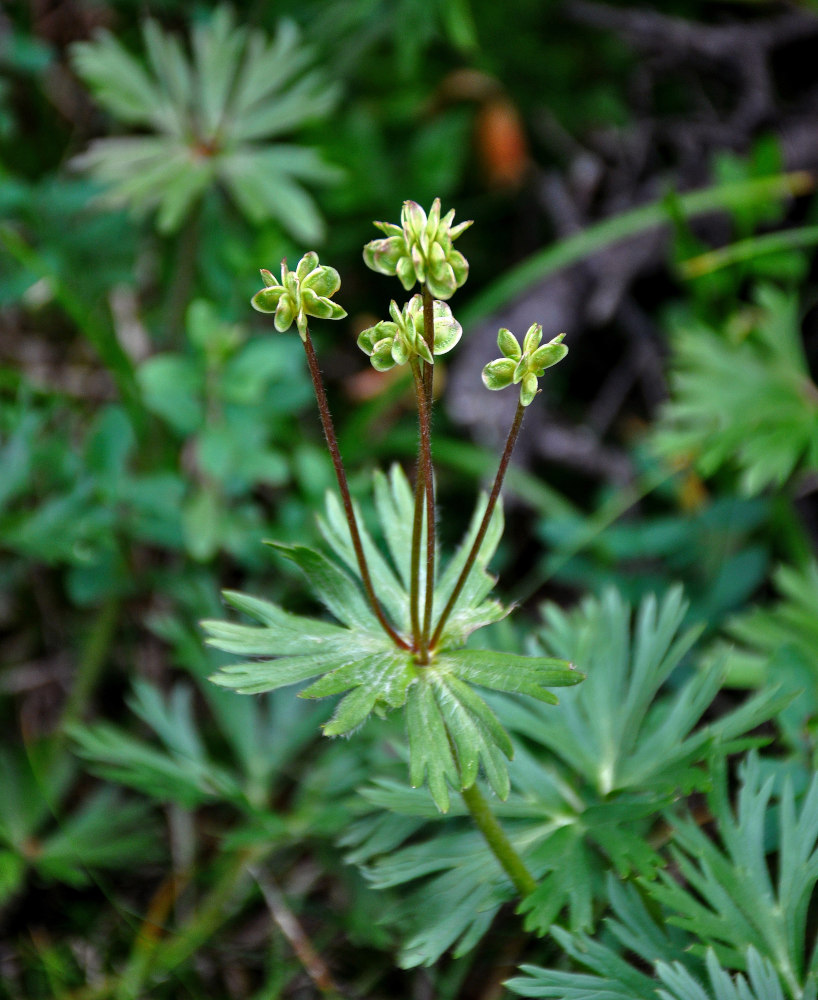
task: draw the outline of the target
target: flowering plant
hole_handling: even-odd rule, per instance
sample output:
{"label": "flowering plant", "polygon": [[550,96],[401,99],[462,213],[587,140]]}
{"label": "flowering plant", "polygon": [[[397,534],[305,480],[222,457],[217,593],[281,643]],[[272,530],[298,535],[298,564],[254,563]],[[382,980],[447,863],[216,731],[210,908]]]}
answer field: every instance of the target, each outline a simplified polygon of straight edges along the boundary
{"label": "flowering plant", "polygon": [[471,223],[452,226],[454,211],[442,216],[437,198],[428,214],[413,201],[404,203],[400,225],[376,223],[387,236],[366,245],[363,259],[375,271],[398,276],[405,290],[418,283],[421,290],[401,307],[391,302],[390,317],[361,332],[357,342],[377,370],[410,364],[418,409],[419,451],[413,487],[399,468],[375,477],[374,502],[388,557],[381,552],[352,501],[307,319],[341,319],[347,314],[332,298],[341,288],[338,273],[307,252],[292,272],[283,262],[280,280],[263,269],[264,286],[251,300],[255,309],[274,315],[275,328],[283,333],[295,322],[303,343],[342,500],[329,497],[320,529],[337,562],[306,546],[271,544],[301,570],[335,622],[294,615],[267,601],[231,591],[224,596],[233,607],[257,621],[256,626],[212,620],[204,623],[211,645],[244,658],[216,673],[213,682],[248,694],[309,681],[299,696],[312,699],[343,695],[323,729],[327,736],[349,735],[372,715],[404,708],[409,742],[409,777],[415,787],[426,782],[438,810],[448,810],[452,790],[459,794],[502,865],[522,894],[533,890],[532,878],[494,816],[476,782],[481,769],[492,790],[502,799],[510,792],[506,761],[514,755],[510,737],[477,688],[529,696],[554,705],[557,700],[549,688],[576,684],[584,677],[569,661],[549,656],[525,656],[465,647],[473,631],[503,618],[509,611],[489,595],[495,581],[486,570],[504,529],[499,494],[525,410],[536,394],[538,377],[568,353],[560,335],[541,348],[542,328],[535,323],[526,334],[522,349],[510,331],[502,330],[498,341],[505,357],[488,365],[482,378],[490,389],[522,383],[521,395],[490,495],[479,497],[470,528],[455,554],[444,564],[438,557],[431,423],[435,358],[454,349],[463,333],[446,300],[467,280],[468,263],[451,244]]}

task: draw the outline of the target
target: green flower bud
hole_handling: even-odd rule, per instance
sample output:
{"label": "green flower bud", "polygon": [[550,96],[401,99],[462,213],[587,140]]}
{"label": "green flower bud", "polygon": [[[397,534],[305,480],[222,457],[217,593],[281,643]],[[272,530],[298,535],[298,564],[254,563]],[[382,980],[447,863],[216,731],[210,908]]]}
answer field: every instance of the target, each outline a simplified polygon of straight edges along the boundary
{"label": "green flower bud", "polygon": [[261,275],[265,287],[254,295],[250,303],[256,310],[265,313],[274,313],[274,325],[279,332],[286,332],[295,320],[302,340],[306,339],[307,317],[312,316],[323,319],[341,319],[347,315],[345,310],[330,298],[340,289],[340,277],[334,268],[319,264],[318,254],[312,251],[304,255],[293,273],[288,268],[286,260],[282,261],[280,282],[269,270],[261,269]]}
{"label": "green flower bud", "polygon": [[454,210],[441,217],[440,199],[435,199],[428,215],[415,201],[405,201],[401,214],[401,225],[379,222],[374,224],[386,234],[386,238],[372,241],[365,246],[363,254],[366,265],[379,273],[397,276],[405,290],[411,289],[416,282],[425,283],[434,299],[449,299],[466,281],[468,274],[468,263],[463,255],[453,248],[452,243],[472,222],[468,221],[453,227]]}
{"label": "green flower bud", "polygon": [[[434,364],[434,358],[425,340],[424,331],[423,301],[421,295],[415,295],[400,310],[394,299],[389,306],[391,321],[383,321],[361,332],[356,343],[369,356],[374,367],[381,372],[396,365],[402,365],[414,357],[419,357],[430,364]],[[448,305],[444,302],[434,301],[433,306],[434,356],[446,353],[456,345],[462,334],[462,328],[454,318]]]}
{"label": "green flower bud", "polygon": [[549,368],[566,356],[568,349],[562,342],[566,334],[562,333],[541,347],[542,329],[541,324],[532,324],[525,336],[522,349],[513,334],[506,329],[501,329],[498,334],[497,342],[503,357],[487,364],[482,371],[482,380],[488,389],[499,390],[511,384],[521,384],[520,403],[524,406],[530,405],[538,391],[538,378]]}

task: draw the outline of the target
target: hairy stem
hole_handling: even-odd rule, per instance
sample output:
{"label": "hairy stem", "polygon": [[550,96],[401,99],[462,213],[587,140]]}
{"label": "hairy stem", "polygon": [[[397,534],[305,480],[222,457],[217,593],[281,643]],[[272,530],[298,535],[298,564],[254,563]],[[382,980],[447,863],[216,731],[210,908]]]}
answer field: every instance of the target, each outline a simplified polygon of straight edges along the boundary
{"label": "hairy stem", "polygon": [[[423,464],[419,453],[415,478],[414,507],[410,569],[410,614],[413,642],[413,646],[416,651],[420,651],[422,639],[422,631],[420,623],[419,604],[421,543],[423,519],[423,498],[425,494],[425,484]],[[419,377],[416,364],[412,363],[417,387]],[[421,407],[420,398],[417,405]]]}
{"label": "hairy stem", "polygon": [[[435,516],[433,471],[431,457],[430,417],[424,376],[417,360],[413,359],[412,366],[415,382],[419,421],[419,450],[415,492],[415,514],[413,530],[411,593],[413,629],[417,628],[416,643],[418,654],[418,662],[422,665],[428,663],[428,646],[434,593],[435,551],[434,520]],[[426,571],[423,624],[420,628],[420,596],[419,589],[421,536],[424,507],[426,516]]]}
{"label": "hairy stem", "polygon": [[439,641],[446,623],[458,599],[472,568],[483,541],[500,494],[506,472],[521,425],[524,414],[524,407],[519,401],[517,407],[484,514],[472,547],[461,572],[438,622],[430,641],[430,648],[434,649]]}
{"label": "hairy stem", "polygon": [[476,783],[468,788],[461,790],[462,797],[475,823],[495,857],[514,885],[521,897],[529,896],[537,887],[537,883],[520,856],[511,843]]}
{"label": "hairy stem", "polygon": [[[428,659],[429,640],[432,622],[434,594],[436,537],[435,532],[435,489],[431,445],[431,415],[433,403],[434,364],[424,363],[421,368],[423,377],[421,393],[419,385],[418,398],[420,438],[420,454],[423,467],[426,493],[427,545],[426,558],[426,584],[421,651],[423,656]],[[434,358],[434,301],[425,283],[422,288],[424,327],[424,339],[431,354]]]}
{"label": "hairy stem", "polygon": [[[424,339],[430,353],[434,358],[434,300],[425,283],[421,285],[423,306],[424,330]],[[434,366],[426,364],[423,371],[425,389],[429,407],[431,409],[433,397]]]}
{"label": "hairy stem", "polygon": [[350,533],[352,543],[358,565],[365,593],[372,609],[382,627],[396,645],[404,649],[410,649],[409,644],[401,638],[386,618],[375,593],[364,551],[350,494],[346,475],[342,460],[317,358],[308,328],[305,332],[304,343],[305,351],[322,425],[334,468]]}

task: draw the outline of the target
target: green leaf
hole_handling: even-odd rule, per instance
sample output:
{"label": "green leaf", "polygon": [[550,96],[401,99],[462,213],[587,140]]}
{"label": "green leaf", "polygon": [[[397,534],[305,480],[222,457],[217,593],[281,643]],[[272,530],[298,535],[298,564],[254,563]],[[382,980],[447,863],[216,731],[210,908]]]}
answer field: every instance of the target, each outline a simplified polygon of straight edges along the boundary
{"label": "green leaf", "polygon": [[[354,506],[361,540],[375,590],[382,605],[399,630],[407,631],[409,627],[408,604],[406,590],[376,546],[364,525],[359,509]],[[319,518],[318,524],[325,541],[352,572],[358,575],[358,565],[351,539],[348,523],[340,501],[333,492],[326,495],[326,519]]]}
{"label": "green leaf", "polygon": [[209,679],[218,685],[231,688],[245,694],[261,693],[307,680],[352,662],[361,654],[358,649],[351,649],[348,642],[329,643],[319,651],[298,656],[283,656],[276,659],[239,663],[223,666]]}
{"label": "green leaf", "polygon": [[[221,667],[212,679],[218,684],[249,694],[306,681],[313,682],[299,694],[306,699],[344,695],[324,729],[325,735],[341,735],[359,727],[373,711],[381,713],[405,706],[410,748],[410,780],[417,786],[427,780],[435,802],[442,811],[449,806],[449,787],[460,789],[472,785],[481,766],[494,792],[504,799],[510,790],[506,758],[512,754],[511,741],[492,708],[471,688],[474,684],[513,694],[529,694],[548,703],[556,700],[546,687],[576,684],[583,677],[565,661],[551,657],[525,657],[455,648],[471,631],[505,616],[506,609],[486,597],[494,581],[484,569],[502,534],[502,514],[498,506],[442,638],[442,648],[422,667],[409,650],[397,646],[378,621],[363,594],[360,572],[344,511],[333,494],[329,494],[319,528],[342,566],[306,546],[269,543],[303,571],[314,594],[342,625],[331,625],[287,614],[275,605],[233,592],[226,594],[229,603],[261,623],[261,627],[209,620],[203,623],[210,646],[251,659]],[[381,551],[378,540],[361,526],[360,533],[374,588],[387,615],[403,635],[409,634],[409,582],[414,494],[403,472],[395,466],[388,478],[375,476],[375,505],[388,555]],[[434,606],[440,614],[462,569],[479,527],[486,499],[479,500],[467,536],[443,572],[434,595]]]}
{"label": "green leaf", "polygon": [[418,683],[410,688],[407,701],[406,718],[410,749],[410,782],[413,787],[419,787],[428,779],[429,788],[435,803],[441,812],[449,811],[449,794],[447,784],[458,788],[459,778],[448,737],[445,723],[432,685],[428,683]]}
{"label": "green leaf", "polygon": [[144,802],[124,802],[120,794],[109,788],[103,788],[91,796],[68,817],[63,817],[58,830],[42,840],[36,866],[43,874],[75,886],[85,885],[92,881],[89,870],[102,868],[120,870],[123,865],[143,864],[157,856],[156,844],[151,827],[149,813]]}
{"label": "green leaf", "polygon": [[318,698],[341,693],[353,687],[363,687],[375,692],[377,701],[382,701],[391,707],[400,707],[405,703],[408,686],[417,677],[417,669],[413,664],[411,654],[397,650],[385,650],[369,655],[365,655],[349,664],[337,668],[301,692],[300,696],[306,698]]}
{"label": "green leaf", "polygon": [[663,456],[694,456],[698,470],[708,476],[724,465],[735,465],[741,474],[740,482],[744,491],[754,495],[767,486],[781,486],[797,469],[818,470],[818,408],[814,403],[816,392],[802,346],[798,299],[766,285],[757,291],[757,308],[741,322],[751,328],[736,336],[681,315],[673,332],[674,357],[671,378],[671,398],[663,410],[654,435],[654,449]]}
{"label": "green leaf", "polygon": [[173,354],[159,354],[145,361],[138,370],[138,380],[146,406],[154,413],[166,420],[180,435],[188,436],[198,430],[203,422],[204,415],[202,398],[203,386],[203,374],[192,359]]}
{"label": "green leaf", "polygon": [[[459,647],[475,629],[499,620],[509,612],[497,602],[489,601],[481,603],[493,587],[496,579],[486,572],[486,567],[493,555],[502,536],[504,525],[502,504],[498,501],[473,564],[441,637],[441,648]],[[483,494],[477,502],[468,531],[440,577],[435,590],[434,617],[438,618],[449,599],[474,543],[487,502],[487,497]]]}
{"label": "green leaf", "polygon": [[676,824],[674,857],[686,882],[682,885],[661,872],[661,883],[650,887],[651,895],[673,912],[672,921],[712,942],[720,959],[737,968],[744,968],[746,948],[750,945],[771,963],[792,995],[799,996],[807,983],[815,988],[818,962],[814,945],[805,945],[809,902],[818,881],[818,778],[814,778],[797,810],[791,783],[785,782],[778,811],[777,834],[778,853],[771,873],[767,863],[767,817],[773,790],[773,779],[764,777],[757,756],[751,755],[742,766],[740,791],[734,815],[728,795],[726,769],[720,764],[709,801],[724,847],[720,848],[691,820]]}
{"label": "green leaf", "polygon": [[374,475],[374,495],[377,514],[392,560],[398,571],[406,592],[410,588],[411,574],[411,551],[414,502],[412,490],[404,473],[398,465],[393,465],[387,478],[379,469]]}
{"label": "green leaf", "polygon": [[97,98],[117,117],[126,123],[144,125],[155,124],[156,111],[162,104],[160,94],[144,69],[108,31],[99,33],[94,41],[77,43],[71,50],[71,57],[74,68],[87,85],[94,90]]}
{"label": "green leaf", "polygon": [[304,546],[291,546],[269,541],[270,546],[300,567],[309,581],[310,587],[337,619],[349,627],[380,634],[380,626],[353,578],[332,563],[323,554]]}
{"label": "green leaf", "polygon": [[439,662],[446,665],[459,679],[500,691],[529,695],[551,704],[558,704],[558,699],[545,687],[572,686],[582,681],[585,676],[567,661],[548,657],[528,657],[486,650],[463,650],[450,651],[440,655]]}
{"label": "green leaf", "polygon": [[219,184],[228,190],[242,213],[255,222],[277,219],[293,236],[311,242],[320,238],[324,228],[321,214],[303,184],[335,182],[340,172],[324,163],[316,149],[270,141],[326,116],[336,104],[340,90],[318,69],[308,69],[316,61],[313,50],[302,44],[298,30],[291,22],[282,22],[272,43],[259,30],[249,31],[225,5],[192,29],[192,58],[178,40],[149,19],[142,27],[147,68],[107,34],[72,48],[73,65],[103,105],[124,123],[153,130],[153,136],[99,139],[73,163],[90,171],[107,186],[107,198],[142,212],[156,210],[159,230],[168,233],[178,228],[207,190]]}

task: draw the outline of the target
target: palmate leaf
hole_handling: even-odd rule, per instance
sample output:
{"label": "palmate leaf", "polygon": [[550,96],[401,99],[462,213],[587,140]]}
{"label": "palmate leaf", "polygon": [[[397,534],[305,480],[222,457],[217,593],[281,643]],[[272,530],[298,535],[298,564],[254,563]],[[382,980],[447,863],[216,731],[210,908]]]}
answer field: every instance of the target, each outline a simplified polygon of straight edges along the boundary
{"label": "palmate leaf", "polygon": [[797,997],[818,986],[818,950],[808,930],[808,912],[818,879],[818,778],[814,778],[798,809],[790,781],[786,780],[777,813],[777,847],[773,875],[768,867],[768,814],[773,791],[773,778],[765,778],[757,756],[751,754],[741,768],[742,783],[734,816],[729,800],[725,770],[723,766],[708,800],[724,847],[719,847],[692,821],[679,823],[674,832],[674,858],[685,883],[681,884],[662,872],[661,882],[650,887],[651,895],[668,909],[674,922],[712,943],[721,963],[734,968],[744,968],[746,946],[751,945],[772,964],[790,995]]}
{"label": "palmate leaf", "polygon": [[[520,968],[524,974],[507,981],[505,985],[519,996],[557,1000],[789,1000],[793,995],[787,992],[772,964],[751,947],[746,951],[747,974],[734,973],[720,966],[714,951],[708,950],[706,961],[706,974],[693,972],[677,960],[671,964],[660,961],[655,962],[653,979],[631,965],[609,948],[585,937],[580,945],[563,932],[556,929],[555,933],[566,952],[580,964],[593,969],[594,973],[570,972],[525,965]],[[815,1000],[814,989],[798,995],[798,1000]]]}
{"label": "palmate leaf", "polygon": [[[428,665],[417,665],[413,652],[397,647],[382,629],[360,586],[357,561],[340,503],[330,494],[320,528],[337,561],[304,546],[272,545],[277,551],[303,571],[314,594],[339,624],[289,614],[271,603],[233,592],[224,594],[230,604],[258,622],[260,626],[214,621],[203,622],[209,644],[227,652],[253,658],[222,667],[212,678],[217,684],[245,693],[257,693],[311,680],[299,695],[311,699],[343,694],[331,719],[323,726],[326,736],[347,735],[375,712],[381,714],[405,706],[410,750],[410,781],[416,786],[427,780],[435,803],[442,812],[449,808],[449,788],[471,787],[481,766],[493,790],[504,799],[510,790],[506,760],[512,756],[511,741],[495,714],[471,685],[514,694],[526,694],[553,704],[557,700],[546,688],[576,684],[583,676],[567,662],[548,656],[526,657],[460,648],[470,633],[505,616],[505,608],[487,597],[494,580],[485,570],[502,533],[502,514],[498,505],[477,557],[441,637],[440,647]],[[409,632],[409,559],[413,502],[412,488],[397,466],[388,477],[375,476],[375,504],[391,564],[361,523],[361,537],[375,589],[399,633]],[[436,615],[445,607],[475,538],[486,502],[482,497],[463,542],[441,574],[433,599]]]}
{"label": "palmate leaf", "polygon": [[[75,763],[67,753],[54,762],[50,755],[51,748],[44,745],[28,747],[25,753],[0,752],[0,784],[3,804],[0,810],[0,905],[22,888],[27,870],[32,867],[43,877],[79,886],[93,882],[93,870],[119,868],[124,864],[139,864],[158,855],[154,824],[146,803],[128,801],[109,787],[78,796],[74,789]],[[70,812],[64,803],[72,795]]]}
{"label": "palmate leaf", "polygon": [[[818,777],[813,779],[798,807],[788,780],[775,809],[771,810],[774,778],[765,778],[760,760],[753,754],[743,764],[735,814],[729,802],[726,769],[721,763],[709,801],[715,829],[715,840],[691,819],[678,823],[673,835],[675,876],[662,872],[660,881],[624,886],[609,878],[609,894],[615,916],[608,919],[609,944],[555,927],[552,932],[573,962],[589,972],[522,967],[524,974],[506,984],[522,997],[633,1000],[815,1000],[818,989],[818,961],[808,913],[818,878]],[[626,952],[640,959],[639,969],[616,950],[610,937]],[[777,816],[776,831],[771,839],[771,815]],[[653,976],[645,974],[644,963],[652,965]],[[641,896],[649,896],[650,910]]]}
{"label": "palmate leaf", "polygon": [[643,600],[636,614],[615,590],[607,590],[601,599],[589,598],[571,613],[549,604],[542,609],[546,624],[538,636],[537,650],[582,664],[589,676],[583,686],[564,694],[560,711],[551,716],[547,727],[526,704],[511,705],[506,717],[516,732],[545,746],[602,796],[636,790],[661,798],[668,793],[702,787],[704,773],[699,766],[715,743],[723,754],[734,749],[730,743],[774,715],[790,698],[768,689],[708,726],[697,725],[724,681],[724,663],[712,660],[701,666],[669,697],[661,697],[661,687],[686,659],[701,629],[682,629],[687,606],[680,587],[674,587],[660,602],[652,596]]}
{"label": "palmate leaf", "polygon": [[[699,668],[682,681],[676,680],[698,632],[684,629],[685,603],[678,589],[661,600],[646,599],[636,614],[615,591],[585,602],[571,614],[548,608],[540,649],[582,663],[589,675],[582,685],[562,693],[559,711],[500,695],[491,697],[491,706],[515,739],[516,751],[508,799],[492,807],[539,887],[519,904],[528,929],[542,934],[559,918],[575,932],[593,929],[608,872],[653,879],[664,861],[651,842],[657,820],[677,801],[681,792],[707,789],[710,779],[707,761],[733,751],[747,739],[745,734],[776,713],[783,701],[768,692],[706,726],[700,722],[719,692],[723,678],[718,663]],[[406,911],[402,929],[410,943],[400,958],[403,964],[430,964],[438,958],[449,941],[459,952],[479,937],[479,929],[515,891],[487,848],[467,879],[461,865],[440,861],[434,815],[424,793],[381,782],[363,793],[380,811],[356,821],[345,842],[375,885],[405,885]],[[429,760],[429,785],[445,791],[453,763],[434,689],[410,688],[409,729],[416,728],[425,756],[413,760],[412,767]],[[475,680],[494,670],[493,653],[481,651],[452,652],[460,684]],[[491,686],[516,691],[531,681],[524,667],[505,657]],[[464,826],[460,848],[453,839],[446,858],[467,857],[474,849]],[[674,961],[677,953],[657,951],[657,957]],[[394,826],[382,819],[384,809],[393,812]],[[543,683],[547,683],[547,667],[542,664]],[[436,909],[441,893],[447,904]],[[434,920],[444,925],[436,935]]]}
{"label": "palmate leaf", "polygon": [[775,604],[755,607],[729,620],[725,629],[730,644],[720,644],[719,651],[726,658],[729,682],[738,686],[760,686],[773,680],[785,690],[795,693],[792,703],[781,712],[776,720],[790,744],[801,753],[809,740],[809,728],[818,708],[818,563],[812,562],[802,569],[785,566],[779,567],[772,578],[781,597]]}
{"label": "palmate leaf", "polygon": [[98,139],[73,164],[88,170],[106,185],[108,201],[129,206],[138,213],[156,210],[158,228],[165,233],[176,230],[205,191],[218,182],[225,188],[241,212],[255,224],[274,218],[299,241],[311,243],[321,238],[324,227],[320,212],[304,185],[333,183],[341,173],[322,161],[315,149],[274,140],[328,114],[338,100],[338,89],[318,70],[308,70],[315,61],[315,52],[304,44],[295,23],[281,21],[274,39],[240,25],[229,7],[221,6],[192,29],[190,51],[150,19],[143,25],[145,64],[133,57],[111,34],[102,31],[94,41],[79,43],[72,48],[73,66],[103,106],[125,124],[151,130],[153,135]]}
{"label": "palmate leaf", "polygon": [[818,413],[816,394],[802,346],[797,299],[771,286],[762,286],[757,293],[757,309],[741,318],[739,332],[730,337],[686,316],[679,321],[673,336],[675,353],[671,378],[671,398],[662,412],[656,429],[654,445],[660,454],[685,458],[693,456],[699,469],[708,476],[725,464],[737,464],[745,492],[755,495],[768,485],[782,485],[797,469],[814,470],[818,468]]}

